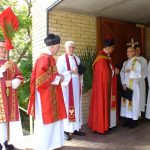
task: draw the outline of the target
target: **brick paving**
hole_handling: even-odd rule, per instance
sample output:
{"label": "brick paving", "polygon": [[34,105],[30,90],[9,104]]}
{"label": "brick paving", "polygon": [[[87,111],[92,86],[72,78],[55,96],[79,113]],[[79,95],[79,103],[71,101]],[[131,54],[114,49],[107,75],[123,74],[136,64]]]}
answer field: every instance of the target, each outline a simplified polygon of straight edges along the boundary
{"label": "brick paving", "polygon": [[87,126],[87,125],[84,126],[82,131],[86,132],[88,134],[84,137],[81,137],[73,135],[71,141],[66,141],[64,146],[63,146],[62,150],[150,150],[150,121],[146,120],[139,122],[139,126],[136,128],[132,129],[128,128],[124,128],[122,127],[122,123],[116,128],[111,131],[110,134],[105,135],[101,135],[97,133],[93,133]]}
{"label": "brick paving", "polygon": [[[123,128],[122,125],[122,120],[119,124],[116,129],[111,130],[110,134],[105,135],[101,135],[97,133],[92,132],[86,125],[83,126],[82,131],[87,133],[88,134],[84,137],[73,135],[72,136],[72,140],[70,141],[66,141],[64,146],[63,146],[62,150],[150,150],[150,121],[146,120],[142,120],[141,122],[140,120],[138,127],[133,129],[127,128]],[[27,137],[26,141],[24,141],[26,146],[29,148],[25,150],[34,150],[29,147],[33,144],[31,139],[33,138],[31,137]]]}

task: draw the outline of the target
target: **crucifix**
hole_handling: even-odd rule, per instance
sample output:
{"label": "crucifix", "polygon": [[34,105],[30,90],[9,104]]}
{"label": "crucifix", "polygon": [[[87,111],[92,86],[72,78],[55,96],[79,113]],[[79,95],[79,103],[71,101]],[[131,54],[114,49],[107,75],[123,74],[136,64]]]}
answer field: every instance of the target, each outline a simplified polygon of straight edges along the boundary
{"label": "crucifix", "polygon": [[134,42],[134,38],[131,38],[131,42],[127,43],[127,46],[135,47],[134,46],[139,44],[139,42]]}

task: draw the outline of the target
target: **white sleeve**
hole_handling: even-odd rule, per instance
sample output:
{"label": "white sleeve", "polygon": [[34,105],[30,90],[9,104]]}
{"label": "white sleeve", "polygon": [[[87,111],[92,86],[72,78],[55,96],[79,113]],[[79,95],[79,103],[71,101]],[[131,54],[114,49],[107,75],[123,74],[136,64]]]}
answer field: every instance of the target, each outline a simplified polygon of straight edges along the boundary
{"label": "white sleeve", "polygon": [[125,67],[126,61],[125,63],[124,61],[123,66],[120,72],[121,81],[122,85],[125,84],[126,84],[125,79]]}
{"label": "white sleeve", "polygon": [[17,89],[21,83],[21,80],[17,78],[15,79],[13,79],[12,82],[12,87],[13,89]]}
{"label": "white sleeve", "polygon": [[150,62],[149,60],[148,69],[148,74],[147,75],[149,88],[150,86]]}
{"label": "white sleeve", "polygon": [[145,58],[143,58],[142,65],[141,78],[145,79],[147,76],[148,71],[147,66],[148,68],[147,61]]}
{"label": "white sleeve", "polygon": [[56,76],[55,78],[51,83],[51,84],[56,85],[58,85],[60,81],[60,76]]}
{"label": "white sleeve", "polygon": [[132,79],[137,79],[141,78],[141,63],[137,61],[135,67],[134,71],[131,71],[129,74],[129,78]]}
{"label": "white sleeve", "polygon": [[81,63],[80,58],[77,56],[75,56],[77,61],[78,65]]}
{"label": "white sleeve", "polygon": [[57,67],[58,72],[62,74],[65,72],[65,65],[64,67],[65,63],[63,59],[63,56],[59,56],[61,57],[58,57],[56,65]]}
{"label": "white sleeve", "polygon": [[[65,56],[63,55],[59,57],[58,57],[56,65],[57,67],[58,73],[63,74],[65,76],[67,73],[67,76],[70,71],[66,70],[65,67],[66,63],[63,57]],[[71,74],[71,73],[70,72],[70,74]]]}
{"label": "white sleeve", "polygon": [[4,77],[3,76],[3,74],[6,70],[3,65],[2,67],[1,65],[0,70],[0,78]]}
{"label": "white sleeve", "polygon": [[85,86],[84,85],[83,75],[80,76],[81,86]]}

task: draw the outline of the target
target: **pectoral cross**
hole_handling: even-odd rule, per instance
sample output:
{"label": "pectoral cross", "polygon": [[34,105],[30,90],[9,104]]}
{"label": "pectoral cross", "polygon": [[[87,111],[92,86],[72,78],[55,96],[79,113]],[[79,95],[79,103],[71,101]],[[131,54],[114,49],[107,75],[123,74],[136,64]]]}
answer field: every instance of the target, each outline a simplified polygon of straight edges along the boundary
{"label": "pectoral cross", "polygon": [[131,38],[131,42],[127,43],[127,46],[135,47],[134,46],[139,44],[139,42],[134,42],[134,38]]}
{"label": "pectoral cross", "polygon": [[71,116],[73,116],[74,112],[74,109],[70,109],[69,111]]}

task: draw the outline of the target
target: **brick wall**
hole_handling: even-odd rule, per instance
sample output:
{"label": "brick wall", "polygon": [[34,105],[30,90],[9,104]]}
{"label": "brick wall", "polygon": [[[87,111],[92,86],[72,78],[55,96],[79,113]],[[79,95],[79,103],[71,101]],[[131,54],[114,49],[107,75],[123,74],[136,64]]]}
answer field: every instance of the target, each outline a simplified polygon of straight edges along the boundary
{"label": "brick wall", "polygon": [[61,36],[61,50],[59,54],[58,52],[58,55],[62,54],[64,51],[64,45],[65,41],[69,40],[73,40],[78,48],[83,47],[85,47],[89,45],[92,46],[96,46],[96,18],[94,17],[82,15],[77,14],[73,13],[64,12],[60,11],[51,11],[49,14],[49,30],[51,33],[55,33]]}

